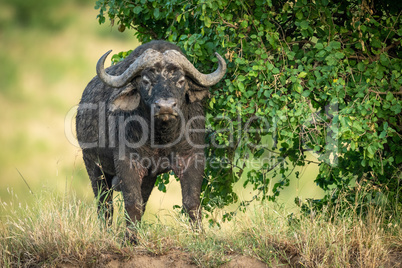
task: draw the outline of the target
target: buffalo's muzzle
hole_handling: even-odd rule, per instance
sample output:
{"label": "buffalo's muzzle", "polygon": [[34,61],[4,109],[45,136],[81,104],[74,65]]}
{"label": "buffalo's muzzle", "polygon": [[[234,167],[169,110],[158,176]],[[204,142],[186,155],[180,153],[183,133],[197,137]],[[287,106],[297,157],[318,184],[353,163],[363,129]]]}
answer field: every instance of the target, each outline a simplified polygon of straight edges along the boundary
{"label": "buffalo's muzzle", "polygon": [[166,121],[166,120],[174,118],[178,116],[178,114],[176,110],[177,108],[177,104],[176,99],[172,98],[169,98],[165,99],[160,99],[154,102],[154,116],[163,120]]}

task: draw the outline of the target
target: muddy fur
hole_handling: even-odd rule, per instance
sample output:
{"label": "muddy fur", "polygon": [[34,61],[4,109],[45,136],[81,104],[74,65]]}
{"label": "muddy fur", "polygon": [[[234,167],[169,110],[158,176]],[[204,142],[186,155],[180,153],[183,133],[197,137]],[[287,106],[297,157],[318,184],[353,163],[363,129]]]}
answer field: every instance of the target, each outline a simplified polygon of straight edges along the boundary
{"label": "muddy fur", "polygon": [[[96,76],[85,88],[77,113],[76,122],[77,138],[83,150],[83,157],[93,189],[95,196],[99,198],[99,214],[108,221],[113,213],[112,196],[112,183],[122,191],[126,210],[132,222],[140,220],[145,208],[146,203],[154,186],[157,175],[173,170],[180,179],[183,199],[183,206],[192,220],[197,222],[200,218],[200,194],[205,162],[203,148],[195,147],[191,144],[204,145],[204,132],[192,132],[187,135],[191,139],[186,139],[186,129],[182,127],[188,125],[192,129],[204,130],[205,126],[203,99],[209,95],[208,88],[197,84],[178,66],[174,64],[162,65],[158,63],[151,67],[144,70],[139,76],[135,77],[126,85],[119,88],[114,88],[105,84]],[[120,75],[145,51],[150,48],[162,53],[168,50],[180,50],[176,45],[163,41],[153,41],[137,48],[123,61],[106,69],[107,74]],[[171,99],[176,101],[175,109],[181,116],[153,117],[152,106],[160,99]],[[146,142],[139,146],[134,146],[146,137]],[[199,118],[187,124],[194,117]],[[171,146],[166,145],[173,142]]]}

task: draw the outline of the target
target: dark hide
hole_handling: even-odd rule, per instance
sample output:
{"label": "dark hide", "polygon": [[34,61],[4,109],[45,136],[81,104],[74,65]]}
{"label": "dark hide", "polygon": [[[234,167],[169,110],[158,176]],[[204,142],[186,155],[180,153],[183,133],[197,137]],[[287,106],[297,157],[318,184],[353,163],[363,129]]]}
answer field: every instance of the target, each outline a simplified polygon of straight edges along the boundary
{"label": "dark hide", "polygon": [[[117,189],[122,191],[126,210],[132,223],[140,220],[158,175],[171,170],[179,177],[182,189],[183,207],[194,222],[200,221],[200,194],[203,177],[205,157],[203,148],[205,132],[201,131],[191,131],[187,133],[183,125],[189,129],[205,130],[203,99],[208,96],[208,88],[199,85],[187,76],[181,68],[173,63],[165,64],[157,63],[153,66],[145,69],[125,86],[116,89],[105,84],[96,76],[88,85],[83,93],[76,117],[77,138],[83,150],[83,157],[95,196],[99,198],[99,213],[108,223],[113,213],[112,190]],[[162,41],[153,41],[137,48],[123,61],[106,69],[107,74],[120,75],[146,50],[151,48],[162,53],[168,50],[179,50],[178,46]],[[161,115],[155,116],[155,110]]]}

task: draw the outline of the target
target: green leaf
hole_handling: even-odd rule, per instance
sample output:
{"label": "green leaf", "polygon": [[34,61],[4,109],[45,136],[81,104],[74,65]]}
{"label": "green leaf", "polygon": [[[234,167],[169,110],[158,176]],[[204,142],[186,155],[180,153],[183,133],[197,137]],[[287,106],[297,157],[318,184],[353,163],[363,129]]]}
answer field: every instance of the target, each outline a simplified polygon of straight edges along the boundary
{"label": "green leaf", "polygon": [[358,70],[362,72],[365,70],[365,66],[363,62],[359,62],[357,65]]}
{"label": "green leaf", "polygon": [[309,25],[308,21],[302,21],[300,24],[301,28],[305,30],[308,29]]}
{"label": "green leaf", "polygon": [[157,9],[154,9],[154,13],[153,13],[155,18],[158,19],[160,14],[159,8],[155,8]]}
{"label": "green leaf", "polygon": [[323,49],[323,47],[324,47],[322,43],[317,43],[314,47],[319,50]]}
{"label": "green leaf", "polygon": [[402,154],[398,155],[396,155],[396,162],[395,160],[396,164],[400,165],[398,164],[402,163]]}
{"label": "green leaf", "polygon": [[308,73],[303,71],[304,72],[300,72],[298,75],[298,78],[305,78],[306,77]]}
{"label": "green leaf", "polygon": [[387,67],[387,65],[388,67],[390,62],[389,60],[387,56],[386,57],[385,53],[384,53],[380,55],[380,61],[382,65]]}
{"label": "green leaf", "polygon": [[237,81],[239,82],[243,82],[242,81],[246,80],[246,77],[242,75],[240,75],[237,77]]}
{"label": "green leaf", "polygon": [[322,57],[323,57],[328,53],[324,50],[319,51],[316,55],[316,56],[321,58]]}
{"label": "green leaf", "polygon": [[394,95],[390,92],[388,92],[386,96],[386,100],[388,101],[392,101],[394,99]]}
{"label": "green leaf", "polygon": [[335,55],[335,57],[339,59],[343,59],[345,55],[343,54],[345,53],[340,52],[336,52]]}
{"label": "green leaf", "polygon": [[138,16],[139,12],[140,14],[143,9],[141,6],[136,6],[133,10],[134,14],[137,14]]}
{"label": "green leaf", "polygon": [[311,93],[311,91],[309,90],[304,90],[302,94],[303,97],[308,97]]}
{"label": "green leaf", "polygon": [[352,150],[353,152],[356,148],[356,142],[352,141],[351,140],[350,147]]}
{"label": "green leaf", "polygon": [[325,58],[325,59],[328,65],[332,66],[337,65],[338,61],[339,60],[332,55],[330,55]]}
{"label": "green leaf", "polygon": [[382,139],[386,137],[387,135],[387,130],[386,132],[385,130],[381,132],[379,136],[380,139]]}
{"label": "green leaf", "polygon": [[274,68],[272,71],[273,74],[279,74],[280,72],[280,70],[278,68]]}
{"label": "green leaf", "polygon": [[393,111],[395,115],[398,114],[402,113],[401,112],[401,108],[402,108],[400,103],[396,103],[398,104],[391,106],[391,111]]}
{"label": "green leaf", "polygon": [[204,19],[204,23],[206,27],[210,28],[211,26],[212,21],[211,20],[208,16],[205,16]]}
{"label": "green leaf", "polygon": [[329,47],[330,47],[335,50],[340,49],[341,47],[341,43],[337,41],[332,41],[329,43]]}
{"label": "green leaf", "polygon": [[245,88],[243,83],[242,82],[238,82],[238,87],[240,91],[244,91]]}
{"label": "green leaf", "polygon": [[247,20],[245,20],[241,22],[241,27],[243,28],[247,28],[248,27],[248,23]]}
{"label": "green leaf", "polygon": [[369,158],[373,158],[376,151],[374,147],[371,145],[369,145],[367,149],[368,151],[368,156]]}

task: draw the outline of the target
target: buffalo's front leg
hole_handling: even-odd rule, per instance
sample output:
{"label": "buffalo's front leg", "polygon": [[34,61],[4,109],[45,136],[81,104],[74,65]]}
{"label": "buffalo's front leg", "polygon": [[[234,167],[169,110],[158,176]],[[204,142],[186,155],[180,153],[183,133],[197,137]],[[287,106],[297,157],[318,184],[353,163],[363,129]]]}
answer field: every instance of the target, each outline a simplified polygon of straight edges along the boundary
{"label": "buffalo's front leg", "polygon": [[179,173],[180,182],[181,186],[183,207],[185,211],[189,216],[192,223],[195,224],[195,227],[201,229],[201,214],[200,197],[204,171],[205,159],[203,154],[198,155],[196,154],[189,159],[183,159],[180,164],[181,170]]}
{"label": "buffalo's front leg", "polygon": [[126,222],[127,226],[127,230],[129,231],[131,225],[136,223],[141,220],[143,212],[143,201],[141,193],[141,184],[142,180],[146,173],[144,169],[135,162],[126,160],[116,160],[116,168],[118,175],[121,179],[121,190],[123,195],[125,210],[127,214]]}

